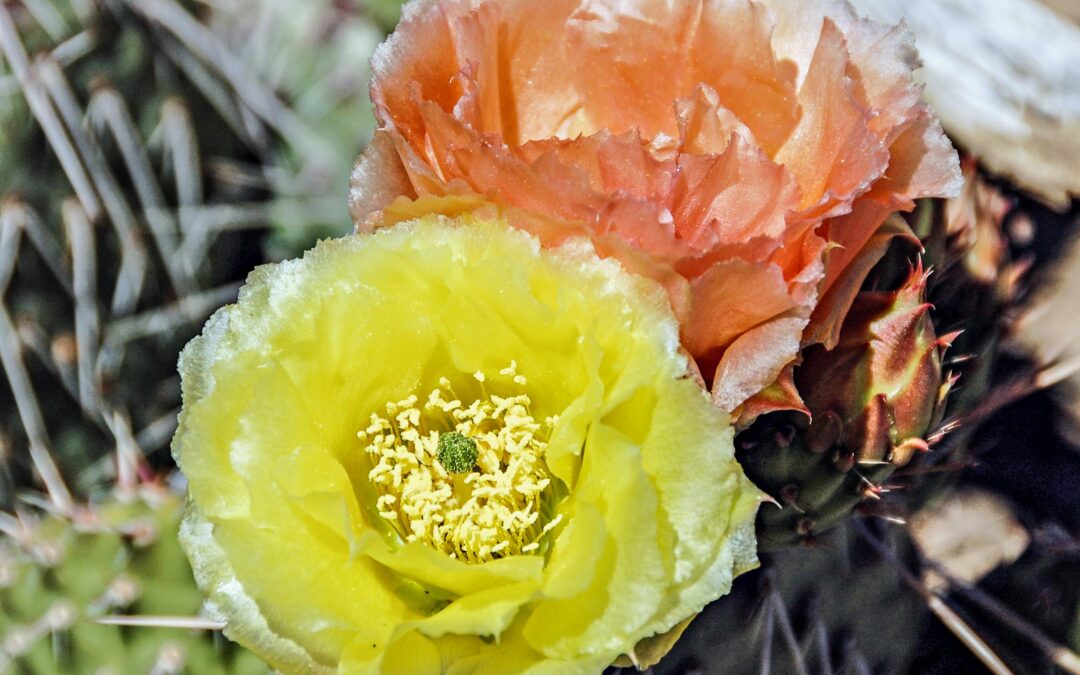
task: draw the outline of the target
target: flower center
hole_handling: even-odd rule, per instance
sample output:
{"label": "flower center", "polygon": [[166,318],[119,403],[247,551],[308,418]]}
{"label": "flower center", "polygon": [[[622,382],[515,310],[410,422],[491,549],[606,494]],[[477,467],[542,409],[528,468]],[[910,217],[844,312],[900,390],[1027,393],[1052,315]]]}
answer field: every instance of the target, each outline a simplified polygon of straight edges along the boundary
{"label": "flower center", "polygon": [[548,435],[556,419],[537,422],[530,411],[531,399],[524,391],[527,382],[513,363],[499,374],[519,392],[504,397],[488,392],[484,373],[474,374],[482,394],[466,406],[444,377],[421,405],[416,395],[386,405],[386,417],[373,413],[368,428],[357,434],[373,465],[367,477],[376,490],[378,512],[408,541],[421,541],[451,556],[470,562],[481,562],[513,555],[534,553],[540,550],[542,537],[557,525],[562,516],[543,522],[550,511],[551,478],[544,460]]}

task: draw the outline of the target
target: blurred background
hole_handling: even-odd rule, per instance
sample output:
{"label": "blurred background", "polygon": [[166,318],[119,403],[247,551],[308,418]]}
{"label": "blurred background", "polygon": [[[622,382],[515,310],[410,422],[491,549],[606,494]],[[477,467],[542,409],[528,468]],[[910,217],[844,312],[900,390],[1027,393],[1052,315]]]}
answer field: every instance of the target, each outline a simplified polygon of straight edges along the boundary
{"label": "blurred background", "polygon": [[[0,501],[0,673],[163,673],[266,672],[265,665],[223,640],[199,614],[200,598],[175,539],[184,489],[168,451],[181,401],[176,356],[215,308],[232,301],[254,265],[299,255],[319,238],[350,232],[346,200],[350,168],[372,132],[367,57],[399,18],[399,0],[0,0]],[[813,546],[770,555],[765,570],[741,577],[731,598],[708,608],[657,673],[1080,672],[1080,368],[1080,4],[1073,0],[853,0],[859,12],[894,22],[904,18],[918,38],[927,95],[964,157],[969,186],[959,199],[920,206],[941,229],[973,283],[962,298],[938,297],[943,330],[966,329],[972,345],[950,355],[990,392],[956,426],[965,451],[956,461],[912,467],[937,480],[933,499],[912,498],[902,476],[876,507]],[[116,627],[96,620],[118,614],[147,617],[172,627]],[[747,631],[738,651],[716,636]]]}

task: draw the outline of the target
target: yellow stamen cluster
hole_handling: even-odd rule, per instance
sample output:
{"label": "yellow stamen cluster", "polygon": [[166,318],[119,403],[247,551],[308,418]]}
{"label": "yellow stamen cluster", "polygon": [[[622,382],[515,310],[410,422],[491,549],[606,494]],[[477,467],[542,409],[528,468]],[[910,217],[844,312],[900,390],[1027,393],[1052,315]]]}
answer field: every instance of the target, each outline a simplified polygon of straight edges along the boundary
{"label": "yellow stamen cluster", "polygon": [[[551,481],[544,459],[547,434],[555,422],[552,417],[539,424],[530,413],[531,398],[523,392],[505,397],[487,393],[488,378],[481,371],[474,374],[482,395],[466,406],[454,392],[447,378],[442,378],[421,406],[416,395],[386,405],[386,417],[373,412],[368,428],[357,434],[374,465],[367,477],[376,489],[379,516],[391,522],[407,541],[421,541],[455,558],[479,563],[501,557],[538,552],[542,536],[557,525],[561,516],[542,524],[545,500],[549,498]],[[476,464],[466,472],[452,473],[439,462],[440,436],[457,433],[476,443]],[[500,382],[523,389],[527,382],[513,364],[500,372]]]}

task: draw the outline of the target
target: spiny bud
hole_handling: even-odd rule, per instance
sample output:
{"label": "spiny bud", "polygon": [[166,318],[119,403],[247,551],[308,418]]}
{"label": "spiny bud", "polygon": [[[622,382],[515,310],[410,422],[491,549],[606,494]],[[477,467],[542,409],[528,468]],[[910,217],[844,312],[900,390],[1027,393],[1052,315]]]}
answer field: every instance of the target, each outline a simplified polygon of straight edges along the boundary
{"label": "spiny bud", "polygon": [[[937,337],[928,313],[932,306],[924,300],[927,274],[919,263],[913,269],[905,284],[895,292],[863,292],[858,295],[844,324],[838,345],[831,352],[817,347],[807,350],[804,362],[797,372],[798,385],[813,416],[812,436],[834,438],[860,463],[889,462],[897,466],[905,465],[915,452],[928,446],[922,439],[934,421],[934,414],[942,399],[942,354],[953,336]],[[835,427],[838,419],[840,423],[839,435]],[[815,430],[821,424],[831,428]]]}

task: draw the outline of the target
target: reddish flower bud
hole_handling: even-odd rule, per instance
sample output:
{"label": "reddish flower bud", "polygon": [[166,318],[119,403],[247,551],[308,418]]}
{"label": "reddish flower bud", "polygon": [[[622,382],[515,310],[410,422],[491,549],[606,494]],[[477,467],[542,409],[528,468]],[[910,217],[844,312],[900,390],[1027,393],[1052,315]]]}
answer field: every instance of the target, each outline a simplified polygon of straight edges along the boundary
{"label": "reddish flower bud", "polygon": [[955,335],[936,336],[928,311],[933,307],[924,301],[927,273],[919,263],[901,289],[893,292],[864,292],[859,294],[843,326],[839,342],[833,351],[814,346],[806,351],[804,363],[796,372],[798,387],[813,417],[811,432],[817,427],[828,426],[823,435],[836,437],[835,425],[840,422],[838,441],[861,464],[890,462],[898,467],[906,464],[915,453],[928,447],[923,439],[932,424],[943,395],[942,379],[942,354]]}

